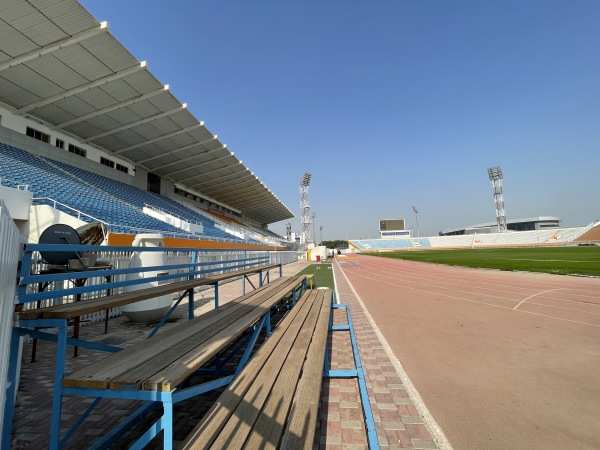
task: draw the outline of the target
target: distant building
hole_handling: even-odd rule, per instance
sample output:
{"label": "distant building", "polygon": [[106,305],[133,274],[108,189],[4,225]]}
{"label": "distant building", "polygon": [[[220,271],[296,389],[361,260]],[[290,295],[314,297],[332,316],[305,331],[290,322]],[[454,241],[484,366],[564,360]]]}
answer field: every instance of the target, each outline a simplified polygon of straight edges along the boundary
{"label": "distant building", "polygon": [[[507,220],[507,227],[508,231],[521,231],[540,230],[560,228],[560,224],[561,218],[553,216],[540,216],[541,217],[511,220]],[[465,228],[451,229],[438,232],[440,236],[463,235],[495,233],[498,233],[498,224],[494,222],[474,225]]]}

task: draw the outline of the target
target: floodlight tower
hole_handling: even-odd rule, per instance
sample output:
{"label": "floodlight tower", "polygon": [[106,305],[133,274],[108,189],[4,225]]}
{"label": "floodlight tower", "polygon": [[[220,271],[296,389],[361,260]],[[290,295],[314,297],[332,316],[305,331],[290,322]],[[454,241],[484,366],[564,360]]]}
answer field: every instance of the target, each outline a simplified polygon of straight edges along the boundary
{"label": "floodlight tower", "polygon": [[418,211],[416,207],[414,206],[412,206],[413,211],[415,212],[416,220],[417,235],[418,239],[420,237],[419,230],[418,213]]}
{"label": "floodlight tower", "polygon": [[288,222],[286,225],[286,237],[288,241],[291,241],[291,230],[292,228],[291,223]]}
{"label": "floodlight tower", "polygon": [[505,232],[507,229],[507,225],[504,204],[502,183],[503,181],[503,174],[500,166],[495,166],[497,167],[487,168],[490,181],[492,182],[494,199],[496,206],[496,213],[499,232]]}
{"label": "floodlight tower", "polygon": [[308,200],[308,193],[311,177],[311,173],[305,172],[300,181],[299,189],[300,189],[301,222],[301,243],[308,242],[310,237],[310,206]]}

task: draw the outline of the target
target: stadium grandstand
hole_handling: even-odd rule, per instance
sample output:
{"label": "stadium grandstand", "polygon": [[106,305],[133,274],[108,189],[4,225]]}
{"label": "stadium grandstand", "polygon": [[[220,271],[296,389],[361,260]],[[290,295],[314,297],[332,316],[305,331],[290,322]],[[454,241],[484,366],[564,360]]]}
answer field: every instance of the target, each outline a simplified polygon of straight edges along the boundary
{"label": "stadium grandstand", "polygon": [[293,213],[212,133],[150,72],[146,63],[137,60],[110,32],[107,24],[98,22],[76,1],[63,0],[37,3],[10,1],[2,9],[2,38],[0,42],[0,193],[20,230],[29,242],[36,242],[43,228],[55,223],[80,226],[94,221],[105,224],[108,245],[129,245],[138,233],[162,233],[167,246],[178,246],[263,249],[285,249],[286,240],[268,229],[269,224],[294,217]]}
{"label": "stadium grandstand", "polygon": [[479,234],[467,234],[445,235],[422,238],[378,239],[360,239],[348,241],[351,251],[381,251],[404,250],[419,250],[449,248],[478,248],[501,247],[536,246],[596,245],[600,245],[600,220],[583,227],[558,228],[522,231],[510,231],[502,233],[494,232],[486,232]]}

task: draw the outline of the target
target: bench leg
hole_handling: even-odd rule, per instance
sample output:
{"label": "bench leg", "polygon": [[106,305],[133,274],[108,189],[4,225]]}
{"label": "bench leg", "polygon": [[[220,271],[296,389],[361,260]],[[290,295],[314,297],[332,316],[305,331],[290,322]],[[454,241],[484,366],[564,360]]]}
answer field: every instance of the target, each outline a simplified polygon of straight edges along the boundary
{"label": "bench leg", "polygon": [[268,338],[271,334],[271,324],[270,309],[265,315],[265,322],[264,327],[265,325],[265,331]]}
{"label": "bench leg", "polygon": [[64,321],[60,321],[58,328],[55,371],[51,426],[50,450],[58,450],[60,447],[60,428],[62,404],[62,380],[64,373],[66,358],[67,336],[67,326]]}
{"label": "bench leg", "polygon": [[241,358],[235,371],[235,376],[241,371],[248,361],[250,357],[253,348],[260,332],[265,325],[265,322],[268,315],[270,319],[270,312],[268,312],[262,316],[254,331],[250,338],[247,346]]}
{"label": "bench leg", "polygon": [[173,447],[173,403],[171,397],[167,400],[163,401],[163,416],[161,420],[162,424],[163,432],[163,450],[171,450]]}

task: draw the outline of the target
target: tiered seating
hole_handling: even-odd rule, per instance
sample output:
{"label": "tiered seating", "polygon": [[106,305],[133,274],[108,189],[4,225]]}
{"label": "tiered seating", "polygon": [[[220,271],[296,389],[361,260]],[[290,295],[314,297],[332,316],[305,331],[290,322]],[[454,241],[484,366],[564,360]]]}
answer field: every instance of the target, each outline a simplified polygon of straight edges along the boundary
{"label": "tiered seating", "polygon": [[27,184],[39,203],[47,203],[54,206],[53,200],[63,204],[56,204],[56,208],[72,215],[76,211],[84,213],[81,218],[87,222],[97,220],[107,223],[109,231],[131,233],[158,231],[168,236],[195,237],[178,228],[143,213],[142,209],[145,204],[153,205],[164,211],[171,212],[191,222],[201,222],[205,231],[202,237],[222,241],[248,242],[230,235],[216,228],[212,222],[172,200],[102,176],[62,163],[34,155],[12,146],[0,142],[0,176],[4,184],[14,187],[21,184]]}
{"label": "tiered seating", "polygon": [[600,222],[591,224],[589,227],[586,227],[586,231],[578,237],[573,240],[576,242],[600,242]]}
{"label": "tiered seating", "polygon": [[[130,230],[148,230],[159,231],[171,234],[180,234],[180,230],[146,215],[132,206],[113,197],[108,196],[97,189],[79,182],[58,169],[48,164],[44,160],[17,148],[0,143],[0,153],[2,157],[0,163],[0,176],[29,185],[29,190],[37,197],[44,197],[51,198],[91,217],[81,216],[84,221],[100,220],[108,224],[110,231],[123,232]],[[70,209],[58,204],[58,209],[71,213]]]}
{"label": "tiered seating", "polygon": [[401,249],[424,248],[431,246],[429,238],[416,238],[414,239],[404,238],[398,239],[372,239],[354,240],[350,241],[361,250],[370,250],[393,249]]}
{"label": "tiered seating", "polygon": [[373,239],[355,240],[349,241],[361,251],[388,249],[438,248],[472,248],[494,246],[522,246],[563,244],[572,242],[591,228],[587,227],[575,227],[556,229],[523,231],[515,232],[476,234],[449,236],[436,236],[427,238],[383,239]]}
{"label": "tiered seating", "polygon": [[76,167],[50,160],[46,161],[51,165],[55,165],[68,172],[78,179],[95,187],[100,190],[125,202],[141,210],[145,206],[150,206],[182,219],[191,223],[198,223],[202,224],[204,231],[203,235],[216,239],[229,240],[241,240],[215,227],[214,222],[176,202],[166,197],[147,191],[138,188]]}

